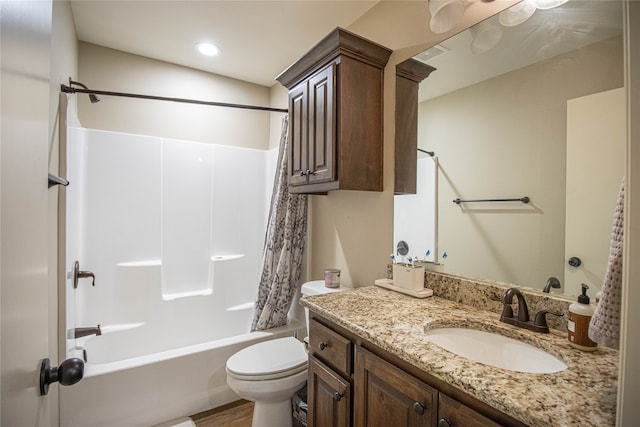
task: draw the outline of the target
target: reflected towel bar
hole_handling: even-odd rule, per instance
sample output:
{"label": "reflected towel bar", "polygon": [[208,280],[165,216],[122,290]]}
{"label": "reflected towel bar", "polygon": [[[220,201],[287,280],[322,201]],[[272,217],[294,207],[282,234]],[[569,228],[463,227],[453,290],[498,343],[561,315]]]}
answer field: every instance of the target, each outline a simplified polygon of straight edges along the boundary
{"label": "reflected towel bar", "polygon": [[453,200],[453,203],[459,204],[463,203],[478,202],[508,202],[519,201],[527,205],[530,201],[530,197],[525,196],[521,198],[501,199],[485,199],[465,200],[457,199]]}

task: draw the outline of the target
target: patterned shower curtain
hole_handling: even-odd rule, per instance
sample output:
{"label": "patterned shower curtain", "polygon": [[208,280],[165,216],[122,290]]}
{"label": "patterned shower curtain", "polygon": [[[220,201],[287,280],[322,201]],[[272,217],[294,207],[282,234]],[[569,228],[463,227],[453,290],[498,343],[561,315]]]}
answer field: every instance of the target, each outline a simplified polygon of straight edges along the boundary
{"label": "patterned shower curtain", "polygon": [[287,321],[287,315],[300,280],[302,256],[306,239],[307,217],[307,195],[290,194],[288,190],[287,175],[288,115],[284,117],[282,123],[280,144],[269,217],[265,239],[265,244],[263,256],[263,268],[259,285],[251,331],[262,330],[285,325]]}

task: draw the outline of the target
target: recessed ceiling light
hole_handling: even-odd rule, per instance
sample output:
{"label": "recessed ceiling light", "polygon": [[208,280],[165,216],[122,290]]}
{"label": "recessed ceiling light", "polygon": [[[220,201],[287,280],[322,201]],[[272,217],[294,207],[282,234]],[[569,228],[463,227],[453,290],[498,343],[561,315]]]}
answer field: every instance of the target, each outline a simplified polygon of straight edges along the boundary
{"label": "recessed ceiling light", "polygon": [[216,46],[212,44],[207,42],[202,42],[204,43],[199,43],[195,46],[201,54],[208,56],[215,56],[219,54],[220,53],[220,49]]}

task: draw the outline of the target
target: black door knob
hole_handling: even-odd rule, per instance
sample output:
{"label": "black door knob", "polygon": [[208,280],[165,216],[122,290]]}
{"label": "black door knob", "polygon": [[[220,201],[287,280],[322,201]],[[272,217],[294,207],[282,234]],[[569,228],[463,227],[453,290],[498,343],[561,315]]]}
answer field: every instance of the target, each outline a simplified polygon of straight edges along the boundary
{"label": "black door knob", "polygon": [[452,427],[453,425],[449,420],[445,418],[441,418],[438,422],[438,427]]}
{"label": "black door knob", "polygon": [[419,415],[423,415],[425,412],[425,406],[423,403],[419,402],[416,402],[413,404],[413,408],[415,412]]}
{"label": "black door knob", "polygon": [[45,395],[48,393],[49,385],[57,381],[66,386],[75,384],[83,378],[84,370],[84,360],[77,358],[68,359],[62,362],[59,367],[50,367],[50,359],[46,358],[41,361],[40,380],[40,394]]}

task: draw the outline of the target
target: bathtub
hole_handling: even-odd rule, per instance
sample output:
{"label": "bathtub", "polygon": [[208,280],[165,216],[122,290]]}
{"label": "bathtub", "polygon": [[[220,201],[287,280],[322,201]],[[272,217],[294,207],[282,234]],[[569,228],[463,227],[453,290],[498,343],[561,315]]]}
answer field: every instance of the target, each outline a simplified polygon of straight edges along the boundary
{"label": "bathtub", "polygon": [[[295,335],[301,323],[293,322],[289,325],[261,332],[246,333],[199,344],[118,360],[118,341],[125,333],[137,329],[143,332],[145,326],[105,333],[101,336],[88,337],[83,343],[87,351],[88,361],[85,365],[85,377],[74,386],[60,388],[60,426],[105,427],[150,426],[188,415],[192,415],[240,399],[226,384],[225,362],[232,354],[249,345],[265,340]],[[104,344],[95,345],[101,341],[113,350],[107,356],[96,353]]]}
{"label": "bathtub", "polygon": [[[266,332],[248,333],[262,265],[262,253],[271,191],[278,149],[266,151],[79,128],[67,127],[67,178],[73,184],[66,188],[65,241],[66,282],[63,294],[66,336],[61,337],[62,360],[71,357],[86,358],[84,379],[74,386],[60,388],[60,418],[62,426],[149,426],[213,408],[238,399],[226,384],[225,362],[232,354],[249,345],[263,340],[293,335],[299,323]],[[75,288],[72,273],[75,260],[81,269],[95,273],[95,286],[87,279],[81,279]],[[100,326],[104,334],[74,339],[74,329]]]}

